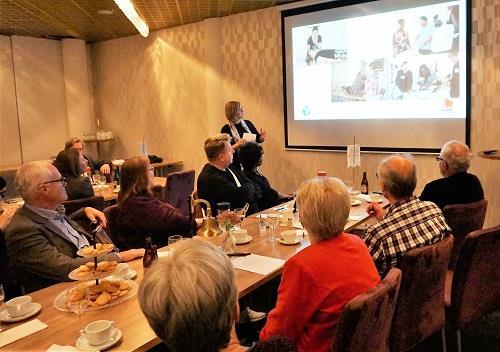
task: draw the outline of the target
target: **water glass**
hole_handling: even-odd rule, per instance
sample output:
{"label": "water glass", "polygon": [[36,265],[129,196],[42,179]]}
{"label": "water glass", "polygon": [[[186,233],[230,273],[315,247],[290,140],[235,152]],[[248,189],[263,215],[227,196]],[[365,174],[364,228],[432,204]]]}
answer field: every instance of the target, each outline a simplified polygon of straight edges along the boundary
{"label": "water glass", "polygon": [[[84,333],[83,328],[81,324],[81,316],[85,310],[90,304],[90,294],[89,287],[76,286],[66,290],[66,299],[69,310],[77,314],[78,325],[79,329],[79,337]],[[81,299],[75,299],[75,297],[79,298]]]}
{"label": "water glass", "polygon": [[230,211],[230,203],[228,202],[221,202],[217,203],[217,215]]}
{"label": "water glass", "polygon": [[276,241],[279,236],[276,235],[276,230],[279,224],[279,220],[280,220],[279,214],[273,213],[267,215],[267,221],[270,227],[270,240],[272,241]]}
{"label": "water glass", "polygon": [[175,244],[179,241],[183,240],[183,237],[180,235],[171,235],[173,236],[169,236],[168,241],[168,248],[172,253],[174,250]]}
{"label": "water glass", "polygon": [[96,172],[92,177],[93,182],[96,186],[97,185],[100,183],[100,174]]}

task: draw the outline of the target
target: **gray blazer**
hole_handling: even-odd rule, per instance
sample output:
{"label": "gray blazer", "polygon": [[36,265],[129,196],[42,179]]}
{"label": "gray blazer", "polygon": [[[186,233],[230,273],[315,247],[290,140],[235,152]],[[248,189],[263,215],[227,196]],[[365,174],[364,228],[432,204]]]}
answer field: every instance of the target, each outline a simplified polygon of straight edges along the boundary
{"label": "gray blazer", "polygon": [[[78,257],[76,253],[78,249],[58,228],[49,221],[32,211],[23,207],[17,211],[5,231],[5,238],[8,256],[18,275],[20,281],[27,293],[41,289],[62,281],[71,281],[67,275],[77,267],[91,260],[90,258]],[[79,225],[66,217],[69,224],[79,232],[87,237],[91,237]],[[114,253],[109,253],[99,258],[99,260],[113,260],[120,261],[120,257]]]}

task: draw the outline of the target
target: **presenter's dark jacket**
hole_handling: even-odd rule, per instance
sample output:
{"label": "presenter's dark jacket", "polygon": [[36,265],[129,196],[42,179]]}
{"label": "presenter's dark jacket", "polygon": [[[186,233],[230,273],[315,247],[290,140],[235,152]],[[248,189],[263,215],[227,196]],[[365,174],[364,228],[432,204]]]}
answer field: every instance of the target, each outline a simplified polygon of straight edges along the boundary
{"label": "presenter's dark jacket", "polygon": [[480,182],[476,175],[465,172],[461,172],[447,177],[435,180],[427,184],[419,198],[424,201],[430,201],[436,204],[439,208],[443,209],[446,205],[457,204],[465,204],[475,202],[484,199],[484,193]]}
{"label": "presenter's dark jacket", "polygon": [[[27,293],[44,288],[63,281],[73,281],[67,276],[71,271],[88,262],[90,258],[80,257],[76,254],[78,249],[51,221],[24,207],[17,211],[6,229],[6,234],[5,238],[8,257],[19,275],[19,280]],[[66,221],[76,230],[88,238],[90,237],[78,224],[66,217]],[[120,261],[120,257],[114,253],[109,253],[99,258],[99,260],[113,260]]]}
{"label": "presenter's dark jacket", "polygon": [[248,202],[250,206],[248,213],[250,214],[258,211],[258,206],[255,197],[255,188],[251,181],[246,178],[237,167],[229,166],[242,186],[238,187],[232,175],[227,169],[223,171],[207,163],[203,168],[197,180],[197,186],[198,198],[207,200],[210,204],[214,215],[216,215],[217,203],[222,202],[229,202],[231,209],[242,207]]}
{"label": "presenter's dark jacket", "polygon": [[[260,134],[257,129],[250,120],[244,119],[246,124],[251,133],[256,135],[256,143],[262,143]],[[229,124],[225,124],[221,129],[221,133],[226,133],[231,137],[230,144],[233,145],[237,142],[235,140],[232,136],[231,131]],[[232,165],[241,170],[241,163],[240,165],[238,150],[236,150],[233,156],[233,161]],[[246,132],[240,123],[235,125],[238,132],[240,138],[243,138],[243,134]]]}

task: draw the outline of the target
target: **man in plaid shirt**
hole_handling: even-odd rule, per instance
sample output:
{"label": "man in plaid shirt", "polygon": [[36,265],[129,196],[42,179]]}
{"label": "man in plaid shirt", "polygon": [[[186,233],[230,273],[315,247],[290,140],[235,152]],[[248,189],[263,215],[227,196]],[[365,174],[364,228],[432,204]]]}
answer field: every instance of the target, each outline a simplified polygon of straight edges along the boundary
{"label": "man in plaid shirt", "polygon": [[421,201],[413,194],[417,182],[416,167],[410,156],[398,156],[394,155],[386,158],[378,166],[378,176],[383,195],[389,200],[390,206],[385,215],[383,208],[375,203],[370,204],[367,211],[376,217],[379,222],[366,230],[363,237],[378,270],[382,277],[393,267],[398,267],[404,254],[410,249],[438,242],[451,232],[440,209],[433,202]]}

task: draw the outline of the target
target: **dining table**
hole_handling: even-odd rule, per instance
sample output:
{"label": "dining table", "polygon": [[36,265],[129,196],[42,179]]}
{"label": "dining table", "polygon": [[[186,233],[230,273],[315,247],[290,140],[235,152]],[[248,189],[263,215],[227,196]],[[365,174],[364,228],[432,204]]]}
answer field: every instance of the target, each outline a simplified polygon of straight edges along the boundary
{"label": "dining table", "polygon": [[[29,294],[34,302],[41,304],[42,308],[40,312],[30,319],[37,319],[48,325],[47,328],[5,346],[0,351],[46,351],[54,344],[62,346],[74,346],[78,336],[78,322],[76,313],[60,311],[54,307],[54,299],[67,289],[79,283],[78,282],[63,282]],[[81,322],[83,326],[93,321],[101,319],[112,320],[117,328],[121,330],[122,336],[120,340],[108,350],[115,351],[145,351],[160,343],[140,309],[137,294],[131,298],[116,305],[97,310],[84,312],[81,317]],[[301,232],[301,238],[299,242],[293,245],[285,245],[273,239],[267,232],[263,233],[259,230],[259,218],[257,214],[246,217],[241,224],[241,228],[246,229],[251,239],[248,243],[235,246],[237,252],[250,253],[285,261],[298,252],[310,245],[308,237]],[[239,269],[235,269],[237,286],[240,298],[244,297],[271,280],[281,275],[283,264],[265,275],[254,272]],[[370,217],[366,210],[368,203],[365,199],[358,204],[351,207],[351,215],[357,219],[349,221],[345,228],[346,233]],[[141,259],[137,259],[128,263],[129,267],[136,272],[135,282],[140,286],[144,273]],[[294,229],[289,222],[286,226],[280,225],[274,230],[279,232]],[[1,327],[5,330],[27,322],[23,321],[11,324],[3,323]],[[273,213],[281,210],[283,205],[266,210],[262,213]],[[160,258],[169,252],[168,246],[159,250]],[[382,205],[387,206],[388,202],[384,199]],[[289,202],[286,206],[292,206]]]}

